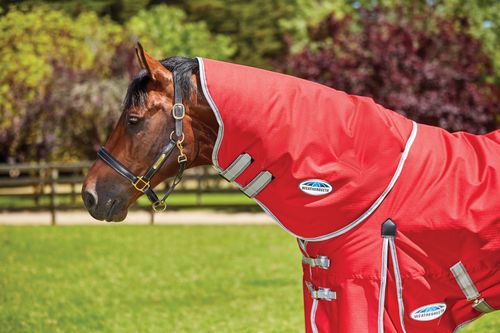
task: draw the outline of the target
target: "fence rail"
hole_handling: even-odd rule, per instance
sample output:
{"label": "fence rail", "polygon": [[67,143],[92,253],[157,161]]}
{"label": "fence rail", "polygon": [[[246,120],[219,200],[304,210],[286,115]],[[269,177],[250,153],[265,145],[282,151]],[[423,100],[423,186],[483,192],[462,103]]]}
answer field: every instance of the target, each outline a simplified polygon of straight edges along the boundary
{"label": "fence rail", "polygon": [[[0,164],[0,211],[4,212],[23,211],[50,211],[52,218],[52,224],[56,224],[56,215],[58,211],[82,209],[83,205],[80,195],[81,185],[91,165],[90,161],[74,163],[20,164]],[[183,209],[204,208],[221,210],[252,211],[257,209],[256,204],[244,196],[240,191],[217,175],[214,169],[209,167],[202,167],[197,169],[187,170],[181,183],[177,188],[169,203],[169,208],[174,210]],[[149,203],[146,198],[141,198],[130,208],[134,210],[151,210]],[[166,185],[159,185],[159,193],[166,190]],[[151,211],[151,223],[155,220]]]}

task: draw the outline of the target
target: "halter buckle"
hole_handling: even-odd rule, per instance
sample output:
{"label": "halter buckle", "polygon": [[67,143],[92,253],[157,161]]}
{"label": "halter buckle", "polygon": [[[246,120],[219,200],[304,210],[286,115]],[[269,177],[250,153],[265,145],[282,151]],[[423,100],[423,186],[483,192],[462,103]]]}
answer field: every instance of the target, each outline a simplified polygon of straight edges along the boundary
{"label": "halter buckle", "polygon": [[187,157],[183,152],[182,154],[178,156],[178,163],[180,163],[178,164],[183,163],[187,161]]}
{"label": "halter buckle", "polygon": [[165,201],[161,201],[161,200],[152,204],[152,207],[155,212],[162,212],[166,210],[167,205]]}
{"label": "halter buckle", "polygon": [[139,176],[136,181],[132,183],[135,189],[140,192],[144,193],[146,189],[150,187],[150,182],[148,181],[144,181],[142,176]]}
{"label": "halter buckle", "polygon": [[177,120],[181,120],[184,118],[185,114],[185,106],[181,103],[176,103],[173,105],[172,112],[173,118]]}

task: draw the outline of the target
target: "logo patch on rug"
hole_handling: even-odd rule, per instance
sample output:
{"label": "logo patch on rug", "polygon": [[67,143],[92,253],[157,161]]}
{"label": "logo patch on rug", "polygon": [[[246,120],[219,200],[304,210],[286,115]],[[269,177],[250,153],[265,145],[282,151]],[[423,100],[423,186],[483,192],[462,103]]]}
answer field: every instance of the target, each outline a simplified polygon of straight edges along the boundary
{"label": "logo patch on rug", "polygon": [[446,308],[446,304],[444,303],[433,303],[435,304],[431,304],[420,307],[413,311],[410,315],[411,318],[418,321],[428,321],[436,319],[440,317],[445,312]]}
{"label": "logo patch on rug", "polygon": [[325,195],[331,192],[332,192],[332,186],[327,182],[323,180],[317,179],[311,179],[303,181],[299,185],[299,189],[303,192],[310,195],[314,196],[318,196]]}

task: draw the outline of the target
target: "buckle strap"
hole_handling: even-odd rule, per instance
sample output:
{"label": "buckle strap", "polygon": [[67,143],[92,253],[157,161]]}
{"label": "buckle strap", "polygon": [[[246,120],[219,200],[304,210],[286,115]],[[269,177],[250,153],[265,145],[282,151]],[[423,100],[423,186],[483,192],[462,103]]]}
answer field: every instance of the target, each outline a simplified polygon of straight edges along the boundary
{"label": "buckle strap", "polygon": [[328,269],[330,266],[330,259],[326,256],[318,256],[315,258],[308,257],[303,255],[302,257],[302,261],[303,263],[311,266],[312,267],[319,267],[323,269]]}
{"label": "buckle strap", "polygon": [[479,298],[480,294],[471,279],[468,273],[463,264],[459,260],[459,262],[452,266],[450,269],[462,291],[466,297],[468,301],[470,301]]}
{"label": "buckle strap", "polygon": [[472,307],[480,312],[487,313],[495,310],[484,300],[474,284],[464,265],[460,261],[450,268],[450,269],[458,284],[465,296],[468,301],[474,300]]}
{"label": "buckle strap", "polygon": [[251,156],[247,153],[244,153],[240,155],[229,165],[230,166],[219,174],[225,179],[230,182],[234,181],[247,167],[251,164],[252,160]]}
{"label": "buckle strap", "polygon": [[257,175],[248,185],[243,188],[242,187],[242,192],[250,198],[252,198],[256,196],[261,191],[272,181],[273,177],[273,175],[268,171],[263,171]]}
{"label": "buckle strap", "polygon": [[483,313],[487,313],[495,311],[495,309],[490,306],[484,299],[485,298],[479,298],[481,299],[476,299],[473,304],[472,307],[476,310]]}
{"label": "buckle strap", "polygon": [[312,299],[324,300],[329,301],[336,299],[336,292],[333,291],[329,288],[324,288],[320,287],[316,289],[314,287],[310,282],[306,281],[305,283],[308,289]]}

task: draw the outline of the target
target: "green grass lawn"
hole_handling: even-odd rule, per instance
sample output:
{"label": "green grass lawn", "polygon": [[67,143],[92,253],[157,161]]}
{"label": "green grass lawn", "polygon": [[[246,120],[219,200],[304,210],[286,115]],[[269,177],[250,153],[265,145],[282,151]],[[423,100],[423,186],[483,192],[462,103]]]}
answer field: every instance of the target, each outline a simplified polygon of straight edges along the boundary
{"label": "green grass lawn", "polygon": [[[37,227],[12,227],[0,226],[0,332],[124,332],[303,332],[303,324],[300,259],[294,239],[275,226],[142,226],[111,225],[107,226]],[[494,314],[482,318],[460,332],[499,332],[500,315]]]}

